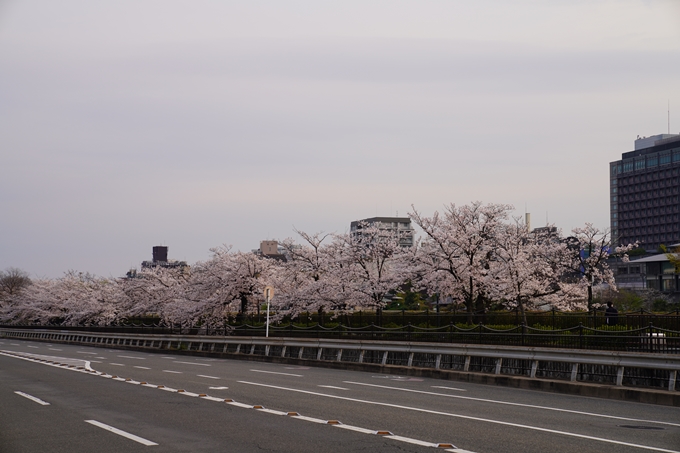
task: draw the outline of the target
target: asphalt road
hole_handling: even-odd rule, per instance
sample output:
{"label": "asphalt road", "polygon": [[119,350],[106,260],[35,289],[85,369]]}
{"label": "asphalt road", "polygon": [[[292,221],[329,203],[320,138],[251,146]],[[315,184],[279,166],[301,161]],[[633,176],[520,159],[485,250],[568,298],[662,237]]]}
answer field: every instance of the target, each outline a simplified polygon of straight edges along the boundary
{"label": "asphalt road", "polygon": [[[0,453],[31,452],[132,452],[153,449],[165,452],[336,452],[421,452],[448,451],[485,453],[498,452],[626,452],[655,451],[680,453],[680,408],[623,402],[448,381],[266,363],[96,348],[2,339],[0,343]],[[71,368],[36,361],[46,359],[75,366]],[[77,370],[77,366],[98,371]]]}

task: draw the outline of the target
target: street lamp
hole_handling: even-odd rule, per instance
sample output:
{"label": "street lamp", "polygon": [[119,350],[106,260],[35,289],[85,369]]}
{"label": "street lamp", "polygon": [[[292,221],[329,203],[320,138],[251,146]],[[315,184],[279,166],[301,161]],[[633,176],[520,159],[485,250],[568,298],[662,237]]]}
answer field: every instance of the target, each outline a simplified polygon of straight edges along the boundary
{"label": "street lamp", "polygon": [[267,338],[269,333],[270,313],[270,301],[274,294],[274,289],[270,286],[265,286],[264,291],[265,299],[267,307],[266,316],[266,336]]}

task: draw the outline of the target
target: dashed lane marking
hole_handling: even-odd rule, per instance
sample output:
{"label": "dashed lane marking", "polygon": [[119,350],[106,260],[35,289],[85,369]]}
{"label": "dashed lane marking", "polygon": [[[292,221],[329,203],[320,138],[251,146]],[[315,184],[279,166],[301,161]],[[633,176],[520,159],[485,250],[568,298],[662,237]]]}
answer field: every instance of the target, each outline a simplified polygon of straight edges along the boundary
{"label": "dashed lane marking", "polygon": [[92,352],[80,351],[76,351],[76,353],[83,354],[97,355],[100,353],[96,352]]}
{"label": "dashed lane marking", "polygon": [[332,389],[345,390],[349,390],[349,389],[341,387],[326,385],[318,385],[318,387],[328,388]]}
{"label": "dashed lane marking", "polygon": [[182,372],[170,370],[162,370],[162,371],[167,373],[182,374]]}
{"label": "dashed lane marking", "polygon": [[41,399],[23,392],[19,391],[15,391],[14,393],[37,403],[46,406],[51,404],[47,402],[42,400]]}
{"label": "dashed lane marking", "polygon": [[568,413],[621,420],[660,424],[680,427],[680,424],[668,422],[651,420],[630,418],[572,410],[551,407],[526,404],[480,398],[423,391],[411,389],[373,384],[348,381],[343,381],[344,383],[379,388],[415,393],[432,395],[440,397],[444,397],[483,402],[514,406],[525,407],[533,409],[540,409]]}
{"label": "dashed lane marking", "polygon": [[255,372],[271,374],[279,375],[283,375],[297,377],[303,377],[303,375],[288,373],[277,372],[261,370],[252,369],[249,371]]}
{"label": "dashed lane marking", "polygon": [[133,366],[133,368],[142,369],[148,370],[152,368],[141,366]]}
{"label": "dashed lane marking", "polygon": [[210,367],[212,365],[208,364],[205,364],[201,363],[189,362],[175,361],[172,363],[184,364],[202,366],[206,366]]}
{"label": "dashed lane marking", "polygon": [[441,386],[432,386],[432,388],[447,389],[447,390],[462,391],[468,391],[465,389],[456,388]]}
{"label": "dashed lane marking", "polygon": [[337,399],[373,405],[388,407],[430,414],[447,416],[457,418],[507,426],[561,435],[613,444],[667,453],[680,453],[680,451],[661,448],[645,445],[637,444],[575,433],[509,422],[446,412],[402,405],[352,398],[297,389],[252,382],[242,381],[238,381],[239,383],[300,393]]}
{"label": "dashed lane marking", "polygon": [[[377,431],[343,424],[337,420],[325,420],[303,416],[295,412],[287,412],[264,408],[260,405],[251,405],[238,402],[228,399],[213,397],[206,394],[200,394],[172,388],[161,385],[155,385],[97,371],[91,369],[87,361],[87,367],[78,367],[71,365],[65,368],[65,364],[40,358],[33,354],[0,351],[0,354],[12,357],[70,370],[90,374],[113,380],[162,390],[183,395],[227,404],[238,407],[257,410],[261,412],[282,416],[289,416],[297,419],[341,428],[373,435],[379,435],[392,440],[432,447],[443,448],[453,445],[432,443],[406,437],[395,435],[388,431]],[[157,445],[157,443],[95,420],[84,420],[88,423],[148,446]],[[455,448],[445,450],[460,453],[474,453]]]}
{"label": "dashed lane marking", "polygon": [[230,387],[222,386],[217,386],[213,387],[209,387],[209,389],[216,390],[225,390],[229,388]]}
{"label": "dashed lane marking", "polygon": [[116,363],[109,363],[109,365],[120,366],[125,366],[124,364]]}
{"label": "dashed lane marking", "polygon": [[39,347],[30,345],[29,345],[26,347],[32,348],[39,349]]}
{"label": "dashed lane marking", "polygon": [[218,380],[222,378],[218,377],[205,375],[198,375],[196,376],[210,379],[214,379]]}
{"label": "dashed lane marking", "polygon": [[119,355],[116,357],[123,358],[134,359],[141,360],[145,360],[147,359],[143,357],[129,356]]}
{"label": "dashed lane marking", "polygon": [[154,442],[127,432],[106,424],[100,422],[95,420],[84,420],[88,423],[111,432],[134,441],[147,446],[154,446],[159,444]]}

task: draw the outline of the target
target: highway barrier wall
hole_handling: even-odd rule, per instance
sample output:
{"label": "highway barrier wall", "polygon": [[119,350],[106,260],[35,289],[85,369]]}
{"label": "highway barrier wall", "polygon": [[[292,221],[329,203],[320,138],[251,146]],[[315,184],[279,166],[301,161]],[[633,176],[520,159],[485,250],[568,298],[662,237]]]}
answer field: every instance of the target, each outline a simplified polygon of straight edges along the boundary
{"label": "highway barrier wall", "polygon": [[0,336],[5,338],[86,345],[113,348],[158,351],[173,351],[179,353],[287,363],[298,363],[385,373],[413,375],[553,391],[669,405],[680,406],[680,392],[675,382],[680,368],[680,354],[659,354],[639,352],[604,351],[487,345],[361,340],[319,339],[272,337],[128,334],[30,329],[0,328]]}

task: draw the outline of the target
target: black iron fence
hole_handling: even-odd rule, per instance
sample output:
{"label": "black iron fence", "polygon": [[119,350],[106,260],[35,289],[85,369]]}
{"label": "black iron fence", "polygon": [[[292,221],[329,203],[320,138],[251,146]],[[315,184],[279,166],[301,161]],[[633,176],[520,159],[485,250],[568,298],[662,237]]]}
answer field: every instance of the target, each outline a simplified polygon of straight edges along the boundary
{"label": "black iron fence", "polygon": [[[481,324],[469,327],[461,327],[451,323],[446,326],[428,328],[411,325],[392,327],[383,327],[372,324],[367,326],[355,327],[337,323],[332,326],[323,326],[318,323],[310,326],[300,326],[293,323],[270,325],[268,334],[272,337],[366,340],[475,344],[522,347],[539,347],[623,351],[680,354],[680,332],[659,327],[652,324],[642,328],[628,329],[623,325],[592,328],[582,325],[565,329],[536,328],[522,325],[505,329],[497,329]],[[224,335],[262,337],[266,335],[266,326],[245,324],[235,326],[225,325],[218,327],[155,324],[151,325],[137,324],[110,326],[0,326],[7,327],[45,329],[113,333],[194,335]]]}
{"label": "black iron fence", "polygon": [[[300,314],[292,320],[295,325],[308,327],[313,325],[330,326],[341,324],[351,327],[363,327],[372,325],[384,327],[395,327],[411,325],[426,328],[447,326],[453,324],[458,326],[482,324],[488,326],[517,327],[523,325],[523,319],[519,310],[482,312],[474,313],[470,324],[468,312],[460,311],[437,312],[430,310],[417,311],[395,310],[383,310],[381,311],[356,311],[352,313],[344,314],[309,312]],[[526,312],[526,326],[542,329],[549,328],[553,330],[570,329],[580,325],[593,329],[607,326],[604,310],[595,310],[588,312],[563,312],[556,310],[548,311]],[[641,310],[640,311],[619,313],[616,320],[617,326],[623,326],[627,329],[638,329],[647,327],[650,323],[660,328],[671,330],[680,331],[680,310],[668,313],[653,313]],[[231,325],[249,324],[253,325],[265,323],[265,313],[253,313],[232,320]],[[284,316],[280,322],[291,323],[290,317]]]}

